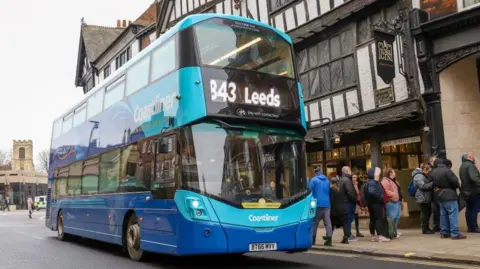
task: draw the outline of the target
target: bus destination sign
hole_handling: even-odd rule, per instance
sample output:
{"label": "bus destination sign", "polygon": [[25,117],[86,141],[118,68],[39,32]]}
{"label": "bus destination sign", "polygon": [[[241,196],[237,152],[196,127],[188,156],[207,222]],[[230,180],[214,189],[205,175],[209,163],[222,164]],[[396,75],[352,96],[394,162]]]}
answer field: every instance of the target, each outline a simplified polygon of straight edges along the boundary
{"label": "bus destination sign", "polygon": [[293,121],[300,122],[300,118],[298,90],[295,80],[287,78],[266,74],[242,70],[231,70],[202,67],[203,83],[208,114],[219,114],[246,117],[268,118],[286,121]]}

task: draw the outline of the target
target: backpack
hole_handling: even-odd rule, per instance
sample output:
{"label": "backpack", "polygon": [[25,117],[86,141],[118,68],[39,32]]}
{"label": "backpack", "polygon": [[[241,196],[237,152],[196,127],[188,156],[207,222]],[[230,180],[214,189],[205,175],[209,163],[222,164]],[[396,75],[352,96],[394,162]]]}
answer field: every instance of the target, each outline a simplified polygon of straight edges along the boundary
{"label": "backpack", "polygon": [[412,178],[408,186],[408,193],[411,197],[415,197],[417,189],[415,188],[414,183],[414,178]]}

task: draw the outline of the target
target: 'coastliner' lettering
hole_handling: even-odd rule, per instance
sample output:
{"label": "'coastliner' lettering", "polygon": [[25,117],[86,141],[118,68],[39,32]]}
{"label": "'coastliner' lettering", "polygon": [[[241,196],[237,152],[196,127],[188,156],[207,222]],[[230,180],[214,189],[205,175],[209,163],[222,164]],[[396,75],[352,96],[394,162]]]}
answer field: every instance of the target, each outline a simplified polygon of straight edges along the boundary
{"label": "'coastliner' lettering", "polygon": [[267,214],[261,216],[249,215],[248,219],[253,222],[266,221],[276,221],[278,220],[278,216],[271,216]]}
{"label": "'coastliner' lettering", "polygon": [[137,122],[150,121],[152,116],[162,111],[162,105],[163,107],[163,111],[167,111],[173,108],[175,99],[177,94],[175,92],[163,97],[162,98],[161,94],[157,94],[151,103],[149,103],[141,107],[137,105],[134,111],[134,121]]}

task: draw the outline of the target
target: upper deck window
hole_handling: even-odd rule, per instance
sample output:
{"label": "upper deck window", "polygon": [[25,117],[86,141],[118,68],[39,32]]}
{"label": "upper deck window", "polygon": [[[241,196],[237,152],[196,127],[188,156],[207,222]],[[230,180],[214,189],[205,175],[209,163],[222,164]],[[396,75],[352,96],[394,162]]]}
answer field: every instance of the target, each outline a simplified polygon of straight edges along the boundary
{"label": "upper deck window", "polygon": [[152,71],[151,80],[154,81],[172,71],[176,69],[176,48],[175,37],[173,37],[164,44],[159,48],[155,50],[152,54]]}
{"label": "upper deck window", "polygon": [[88,100],[87,119],[90,119],[94,116],[102,112],[103,99],[104,91],[103,89],[99,89],[88,98]]}
{"label": "upper deck window", "polygon": [[205,21],[194,26],[199,48],[200,60],[203,65],[217,66],[224,68],[231,68],[247,70],[294,78],[294,69],[291,48],[290,44],[279,35],[272,30],[251,24],[237,21],[216,18]]}
{"label": "upper deck window", "polygon": [[150,58],[147,56],[140,60],[133,66],[129,69],[127,73],[126,94],[127,96],[142,88],[148,84],[149,68]]}
{"label": "upper deck window", "polygon": [[105,110],[117,102],[123,99],[124,95],[125,82],[124,78],[121,78],[109,86],[107,86],[105,94],[104,106],[104,110]]}

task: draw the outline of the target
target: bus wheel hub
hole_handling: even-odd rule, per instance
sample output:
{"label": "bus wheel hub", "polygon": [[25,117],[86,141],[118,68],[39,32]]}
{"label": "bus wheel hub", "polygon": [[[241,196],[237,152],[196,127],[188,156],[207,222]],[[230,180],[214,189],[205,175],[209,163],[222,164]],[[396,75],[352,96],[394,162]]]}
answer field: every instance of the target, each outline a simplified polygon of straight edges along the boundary
{"label": "bus wheel hub", "polygon": [[140,236],[140,231],[139,226],[138,224],[134,224],[129,227],[127,235],[127,239],[128,247],[135,249],[138,249],[140,244],[139,240]]}

